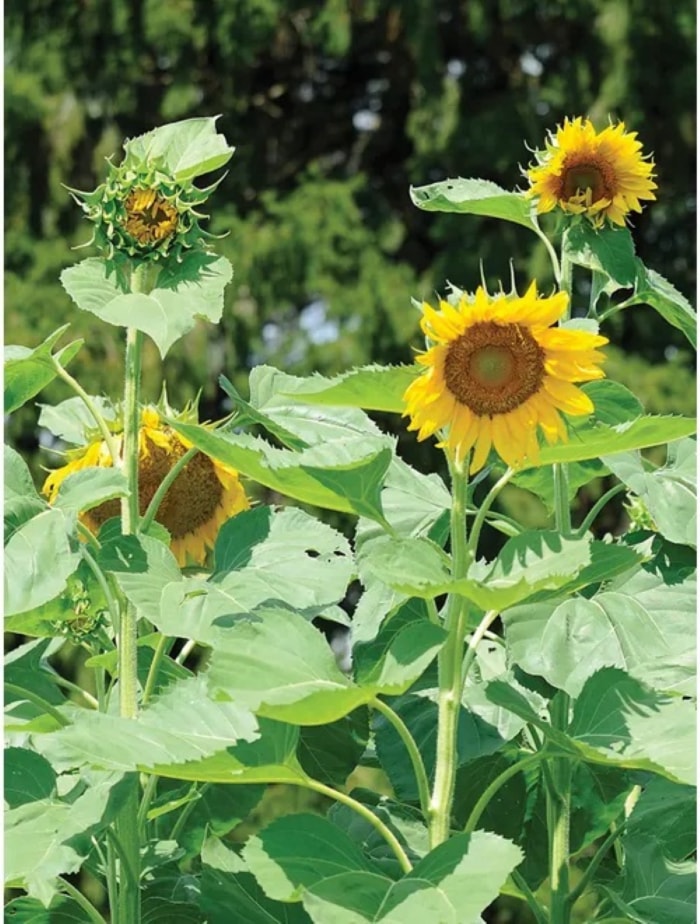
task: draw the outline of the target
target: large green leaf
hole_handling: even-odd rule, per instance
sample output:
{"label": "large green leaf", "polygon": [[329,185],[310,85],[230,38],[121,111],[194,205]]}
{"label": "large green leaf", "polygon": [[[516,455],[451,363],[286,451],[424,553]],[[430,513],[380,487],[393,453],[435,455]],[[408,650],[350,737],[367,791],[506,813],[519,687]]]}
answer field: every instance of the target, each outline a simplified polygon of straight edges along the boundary
{"label": "large green leaf", "polygon": [[[95,420],[82,398],[78,397],[73,397],[53,405],[41,405],[41,411],[39,416],[38,425],[46,429],[65,442],[77,445],[85,445],[96,433],[97,426]],[[119,418],[119,412],[113,403],[107,398],[97,395],[89,395],[90,400],[108,424],[116,422]]]}
{"label": "large green leaf", "polygon": [[[138,572],[115,572],[115,579],[126,597],[136,606],[138,613],[157,625],[160,619],[162,595],[165,587],[170,584],[178,584],[184,581],[182,574],[175,558],[168,547],[156,539],[141,535],[138,540],[141,547],[146,555],[146,569]],[[168,634],[179,635],[177,630]]]}
{"label": "large green leaf", "polygon": [[39,496],[35,488],[29,469],[20,455],[13,449],[6,445],[4,449],[4,512],[5,542],[20,527],[47,508],[47,502]]}
{"label": "large green leaf", "polygon": [[207,840],[202,850],[201,904],[210,924],[311,924],[311,920],[301,905],[280,902],[267,897],[241,858],[213,836]]}
{"label": "large green leaf", "polygon": [[669,324],[682,331],[695,350],[697,346],[697,315],[688,301],[671,283],[658,273],[646,267],[638,260],[634,294],[618,307],[625,308],[638,304],[648,304],[658,312]]}
{"label": "large green leaf", "polygon": [[329,405],[362,408],[368,410],[402,413],[404,408],[403,394],[411,383],[422,371],[419,366],[390,366],[370,365],[351,370],[331,378],[324,377],[317,373],[305,379],[297,379],[293,386],[284,382],[281,387],[282,392],[297,401],[317,405]]}
{"label": "large green leaf", "polygon": [[23,804],[5,813],[5,886],[15,888],[20,887],[47,906],[56,892],[56,876],[77,872],[91,846],[88,838],[79,843],[75,840],[77,835],[97,830],[105,815],[111,814],[119,783],[122,778],[121,774],[110,774],[94,780],[83,794],[71,802],[54,799],[44,799]]}
{"label": "large green leaf", "polygon": [[695,791],[693,787],[676,785],[659,778],[648,781],[630,817],[622,842],[624,853],[624,865],[621,877],[613,883],[600,885],[617,909],[644,924],[693,924],[696,920],[696,864],[691,861],[696,845],[696,819]]}
{"label": "large green leaf", "polygon": [[659,573],[641,569],[589,598],[571,597],[559,603],[530,603],[507,610],[502,615],[510,660],[528,673],[543,677],[554,686],[576,697],[586,680],[603,666],[621,667],[634,677],[662,690],[692,693],[694,689],[693,673],[696,606],[696,585],[694,577],[667,583]]}
{"label": "large green leaf", "polygon": [[156,286],[149,294],[128,292],[114,276],[109,275],[104,261],[98,258],[89,258],[62,271],[61,281],[65,289],[79,308],[89,311],[108,323],[123,327],[133,327],[148,334],[156,344],[162,357],[166,355],[173,343],[194,327],[197,316],[215,323],[220,320],[223,307],[223,290],[232,277],[232,267],[227,259],[199,251],[187,253],[176,267],[163,270],[158,277]]}
{"label": "large green leaf", "polygon": [[381,519],[381,510],[368,507],[374,500],[378,504],[379,491],[391,459],[392,441],[385,437],[366,437],[360,440],[355,436],[347,436],[298,452],[274,448],[264,440],[245,434],[213,432],[202,427],[170,420],[169,424],[199,449],[265,486],[302,502],[348,513],[359,513]]}
{"label": "large green leaf", "polygon": [[57,769],[86,765],[106,769],[133,770],[197,760],[223,750],[241,740],[252,741],[258,736],[256,720],[242,703],[215,702],[208,696],[202,676],[173,683],[165,693],[132,719],[66,706],[63,710],[73,723],[51,735],[36,736],[36,747]]}
{"label": "large green leaf", "polygon": [[114,468],[90,467],[69,474],[61,483],[53,505],[67,513],[78,513],[91,509],[112,498],[128,496],[128,484],[124,473]]}
{"label": "large green leaf", "polygon": [[64,895],[56,894],[46,908],[38,899],[23,896],[8,903],[5,907],[6,920],[15,924],[91,924],[91,920],[86,911],[72,899]]}
{"label": "large green leaf", "polygon": [[64,590],[68,578],[77,568],[80,553],[72,550],[68,535],[70,528],[69,518],[61,510],[52,508],[40,513],[23,524],[11,537],[5,547],[4,575],[5,581],[5,616],[29,611],[57,597]]}
{"label": "large green leaf", "polygon": [[[41,704],[25,697],[24,690],[53,706],[64,703],[65,696],[55,681],[56,673],[49,663],[48,658],[59,650],[63,644],[63,639],[46,638],[30,641],[13,649],[4,656],[4,668],[6,724],[9,727],[44,716],[44,709]],[[52,718],[48,726],[52,729],[58,726],[57,720]]]}
{"label": "large green leaf", "polygon": [[365,706],[360,708],[330,724],[301,727],[298,754],[299,763],[309,776],[326,784],[342,787],[350,774],[358,765],[367,745],[369,734],[368,710]]}
{"label": "large green leaf", "polygon": [[535,231],[535,226],[532,219],[532,203],[522,193],[510,192],[487,180],[456,178],[420,187],[411,187],[410,194],[412,202],[418,207],[424,210],[478,215],[492,217],[516,223]]}
{"label": "large green leaf", "polygon": [[39,754],[26,748],[10,747],[4,751],[4,798],[10,808],[14,808],[25,803],[48,798],[55,792],[56,774],[50,764]]}
{"label": "large green leaf", "polygon": [[171,175],[177,182],[182,183],[218,169],[227,163],[235,149],[227,144],[224,136],[216,132],[216,117],[201,117],[170,123],[128,140],[124,146],[125,154],[124,165],[136,166],[142,163],[155,166]]}
{"label": "large green leaf", "polygon": [[564,237],[564,252],[572,262],[595,272],[606,274],[615,288],[633,286],[637,271],[637,260],[635,256],[634,243],[629,229],[608,227],[596,230],[588,221],[581,221],[568,229]]}
{"label": "large green leaf", "polygon": [[34,349],[21,346],[9,345],[5,347],[4,382],[4,413],[11,413],[37,394],[57,376],[54,359],[64,366],[72,360],[82,346],[83,340],[74,341],[54,354],[52,349],[68,328],[67,323],[49,335],[44,342]]}
{"label": "large green leaf", "polygon": [[695,709],[693,703],[680,698],[659,693],[616,668],[604,668],[588,679],[575,703],[571,724],[568,733],[586,759],[595,761],[601,758],[607,762],[623,766],[654,770],[676,781],[693,783],[695,778]]}
{"label": "large green leaf", "polygon": [[[425,538],[409,539],[382,538],[362,546],[358,560],[361,577],[365,582],[373,578],[383,581],[395,590],[421,597],[429,598],[453,591],[466,597],[482,609],[503,609],[544,591],[554,592],[569,584],[587,567],[593,565],[598,543],[588,539],[564,539],[557,533],[546,531],[528,531],[508,540],[492,563],[475,562],[465,577],[454,581],[451,575],[449,558],[438,545]],[[629,564],[636,560],[636,555],[626,548],[624,556]]]}
{"label": "large green leaf", "polygon": [[697,499],[696,476],[697,453],[695,439],[685,439],[669,444],[666,464],[659,468],[649,471],[638,451],[602,457],[607,468],[644,502],[659,531],[670,541],[695,547],[697,542]]}
{"label": "large green leaf", "polygon": [[278,819],[249,841],[243,852],[243,858],[268,896],[278,901],[301,902],[315,924],[377,922],[385,924],[424,924],[427,913],[439,920],[474,922],[495,897],[510,872],[522,857],[520,850],[510,842],[491,833],[479,832],[471,836],[457,835],[428,854],[407,874],[396,882],[381,873],[378,866],[370,862],[349,837],[328,821],[317,816],[303,814]]}

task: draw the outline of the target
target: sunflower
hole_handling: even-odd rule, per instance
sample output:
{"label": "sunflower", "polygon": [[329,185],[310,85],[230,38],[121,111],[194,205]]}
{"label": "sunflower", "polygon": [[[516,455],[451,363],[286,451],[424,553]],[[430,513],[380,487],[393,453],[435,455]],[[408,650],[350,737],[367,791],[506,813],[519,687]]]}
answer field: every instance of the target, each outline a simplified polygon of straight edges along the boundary
{"label": "sunflower", "polygon": [[[156,518],[170,533],[172,551],[181,567],[189,561],[203,565],[208,549],[213,547],[219,529],[224,521],[251,506],[235,470],[199,452],[185,466],[168,489],[160,505]],[[188,441],[162,422],[157,410],[150,408],[143,409],[139,434],[139,512],[143,515],[160,484],[171,469],[192,445]],[[62,482],[71,473],[93,466],[111,467],[112,461],[106,442],[96,440],[72,453],[67,464],[49,474],[42,488],[50,502],[54,501]],[[116,499],[105,502],[81,515],[81,520],[95,534],[106,520],[120,515],[120,502]],[[117,439],[118,444],[121,451],[121,439]]]}
{"label": "sunflower", "polygon": [[538,164],[525,172],[532,186],[525,194],[536,198],[538,213],[549,212],[557,206],[568,213],[585,215],[597,229],[602,227],[606,218],[615,225],[624,226],[628,212],[642,212],[641,200],[654,200],[657,186],[653,181],[654,162],[641,154],[642,147],[635,132],[626,132],[624,122],[609,126],[598,134],[590,120],[578,117],[572,120],[567,119],[547,141],[545,151],[536,153]]}
{"label": "sunflower", "polygon": [[520,467],[525,460],[537,464],[539,454],[537,435],[538,426],[549,444],[569,439],[560,411],[570,415],[585,415],[594,411],[590,398],[572,383],[603,378],[599,365],[605,358],[596,348],[607,343],[607,338],[585,331],[550,326],[564,314],[568,303],[568,294],[560,292],[549,297],[538,297],[534,281],[524,296],[490,295],[480,286],[472,298],[463,293],[456,305],[440,300],[439,311],[424,302],[421,327],[431,345],[416,361],[427,369],[404,392],[405,416],[411,416],[410,430],[418,430],[419,441],[440,431],[441,445],[460,462],[472,448],[471,473],[483,468],[492,446],[510,467]]}

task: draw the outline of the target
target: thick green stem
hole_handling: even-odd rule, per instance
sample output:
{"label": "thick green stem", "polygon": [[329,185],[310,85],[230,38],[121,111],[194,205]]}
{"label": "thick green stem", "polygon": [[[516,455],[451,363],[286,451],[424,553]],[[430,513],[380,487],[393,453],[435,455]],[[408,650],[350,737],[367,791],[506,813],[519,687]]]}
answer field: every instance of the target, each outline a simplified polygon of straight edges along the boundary
{"label": "thick green stem", "polygon": [[141,908],[139,882],[140,878],[140,845],[138,823],[139,801],[139,774],[129,774],[130,790],[125,803],[116,821],[116,834],[120,850],[120,868],[117,912],[115,924],[141,924]]}
{"label": "thick green stem", "polygon": [[569,492],[568,469],[566,464],[556,463],[553,466],[554,490],[554,508],[556,528],[566,539],[572,535],[571,517],[571,513],[569,501]]}
{"label": "thick green stem", "polygon": [[[569,883],[569,847],[571,804],[571,761],[567,758],[553,758],[551,762],[551,782],[546,788],[547,813],[550,853],[550,883],[551,893],[550,916],[551,924],[570,924]],[[560,691],[551,706],[552,726],[560,731],[565,732],[568,726],[569,696]]]}
{"label": "thick green stem", "polygon": [[402,846],[392,831],[366,806],[351,797],[316,780],[309,778],[299,785],[324,795],[347,806],[360,815],[377,830],[391,848],[397,859],[402,870],[406,874],[411,873],[412,865]]}
{"label": "thick green stem", "polygon": [[[448,635],[438,656],[438,717],[435,778],[430,805],[428,825],[431,849],[448,839],[456,774],[457,754],[457,734],[462,688],[462,659],[466,614],[466,600],[453,592],[448,599],[444,627]],[[466,516],[467,476],[463,463],[458,465],[451,462],[452,486],[451,531],[452,573],[455,580],[464,577],[468,564]]]}
{"label": "thick green stem", "polygon": [[369,704],[375,709],[382,714],[393,727],[401,739],[405,746],[412,764],[417,785],[422,812],[427,822],[429,816],[430,798],[429,782],[421,755],[414,739],[409,730],[398,714],[385,703],[376,698]]}

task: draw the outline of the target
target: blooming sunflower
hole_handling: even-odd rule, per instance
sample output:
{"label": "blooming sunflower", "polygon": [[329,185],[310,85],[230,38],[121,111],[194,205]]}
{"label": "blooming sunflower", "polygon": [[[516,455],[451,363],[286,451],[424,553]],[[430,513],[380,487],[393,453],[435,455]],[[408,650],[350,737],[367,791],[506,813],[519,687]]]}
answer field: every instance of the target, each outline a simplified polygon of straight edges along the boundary
{"label": "blooming sunflower", "polygon": [[567,119],[547,141],[545,151],[536,153],[538,164],[525,172],[532,186],[525,194],[536,198],[538,213],[549,212],[557,206],[568,213],[585,215],[597,229],[602,227],[606,218],[614,224],[624,226],[628,212],[642,212],[641,200],[654,200],[657,186],[653,181],[654,162],[641,154],[642,147],[635,132],[626,132],[624,122],[609,126],[598,134],[590,120],[578,117],[572,120]]}
{"label": "blooming sunflower", "polygon": [[534,281],[524,296],[490,295],[480,286],[473,298],[463,294],[456,305],[440,300],[439,311],[424,302],[421,328],[432,345],[416,359],[427,370],[411,383],[404,394],[405,416],[412,418],[408,430],[418,430],[419,441],[440,431],[441,443],[459,462],[473,448],[472,473],[483,467],[492,446],[508,466],[519,467],[525,459],[536,464],[539,454],[537,435],[538,426],[549,444],[569,439],[560,412],[580,416],[594,411],[590,398],[572,383],[603,378],[599,365],[605,358],[596,348],[607,343],[607,338],[586,331],[549,327],[565,313],[569,297],[563,291],[548,297],[538,297]]}
{"label": "blooming sunflower", "polygon": [[[251,506],[235,470],[199,452],[182,470],[168,489],[160,505],[156,518],[170,533],[172,551],[181,567],[189,560],[198,564],[203,564],[208,548],[213,547],[219,527],[225,520]],[[163,479],[192,444],[162,422],[157,410],[149,407],[143,410],[139,435],[139,512],[143,515]],[[49,474],[42,489],[52,503],[64,479],[71,473],[93,466],[110,467],[113,463],[105,441],[96,440],[72,453],[67,464]],[[120,502],[114,498],[80,515],[84,524],[96,533],[105,521],[120,514]],[[117,442],[121,451],[121,441],[118,437]]]}

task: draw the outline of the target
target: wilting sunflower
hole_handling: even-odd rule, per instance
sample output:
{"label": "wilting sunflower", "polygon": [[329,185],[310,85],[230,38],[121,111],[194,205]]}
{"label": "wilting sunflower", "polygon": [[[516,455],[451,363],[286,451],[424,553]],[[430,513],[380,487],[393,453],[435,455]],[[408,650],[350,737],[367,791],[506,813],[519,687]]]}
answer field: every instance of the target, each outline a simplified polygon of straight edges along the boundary
{"label": "wilting sunflower", "polygon": [[425,302],[420,326],[431,344],[416,360],[427,370],[410,384],[404,395],[410,430],[418,430],[419,441],[440,431],[441,443],[460,462],[472,448],[471,473],[483,468],[492,447],[509,466],[518,467],[526,460],[536,464],[539,454],[537,435],[538,426],[549,443],[568,440],[568,433],[559,412],[579,416],[593,412],[591,399],[572,383],[603,378],[599,365],[605,358],[596,348],[607,343],[607,338],[585,331],[550,327],[564,314],[569,298],[563,291],[549,297],[538,297],[534,282],[524,296],[490,295],[480,286],[473,298],[463,294],[456,306],[441,300],[438,312]]}
{"label": "wilting sunflower", "polygon": [[[208,548],[213,547],[219,527],[225,520],[251,506],[235,470],[199,452],[183,469],[168,490],[160,505],[156,518],[170,533],[172,551],[181,566],[189,562],[203,564]],[[139,512],[143,515],[161,482],[173,466],[191,446],[187,440],[162,422],[155,408],[145,408],[142,415],[139,437]],[[85,447],[74,451],[66,465],[50,473],[43,486],[43,491],[53,503],[62,481],[71,473],[93,466],[110,467],[113,463],[105,442],[97,440]],[[96,533],[105,521],[120,514],[120,502],[115,499],[103,503],[80,516],[87,527]],[[116,441],[121,451],[121,438]]]}
{"label": "wilting sunflower", "polygon": [[526,171],[531,185],[526,195],[537,198],[537,212],[548,212],[558,206],[565,212],[584,215],[598,228],[602,226],[606,218],[616,225],[624,226],[627,215],[632,211],[642,212],[641,200],[654,200],[657,186],[653,181],[654,162],[641,154],[642,148],[635,132],[626,132],[624,122],[609,126],[598,134],[590,120],[578,117],[572,120],[566,119],[553,136],[551,132],[544,152],[535,152],[539,164]]}

